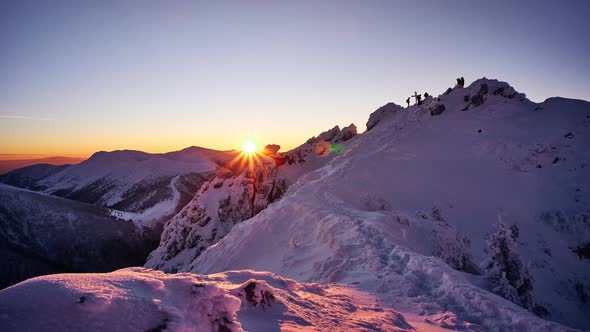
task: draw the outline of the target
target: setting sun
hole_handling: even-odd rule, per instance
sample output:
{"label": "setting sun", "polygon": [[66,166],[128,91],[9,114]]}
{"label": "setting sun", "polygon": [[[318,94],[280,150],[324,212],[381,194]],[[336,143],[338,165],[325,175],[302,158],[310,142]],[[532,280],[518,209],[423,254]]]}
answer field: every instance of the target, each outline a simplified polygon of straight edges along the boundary
{"label": "setting sun", "polygon": [[249,154],[254,153],[257,149],[256,143],[252,141],[247,141],[243,143],[242,148],[243,152]]}

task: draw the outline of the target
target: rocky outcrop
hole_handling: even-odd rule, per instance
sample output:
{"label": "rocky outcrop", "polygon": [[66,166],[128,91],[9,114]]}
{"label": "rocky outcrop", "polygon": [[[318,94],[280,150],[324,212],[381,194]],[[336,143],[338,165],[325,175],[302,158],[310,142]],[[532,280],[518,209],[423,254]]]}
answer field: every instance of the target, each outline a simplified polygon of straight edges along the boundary
{"label": "rocky outcrop", "polygon": [[514,88],[507,83],[492,79],[484,78],[474,81],[466,90],[467,93],[464,97],[464,101],[468,104],[461,110],[465,111],[480,106],[485,102],[492,91],[492,95],[504,97],[510,99],[517,98],[521,100],[525,100],[526,95],[522,93],[518,93]]}
{"label": "rocky outcrop", "polygon": [[377,125],[382,119],[403,109],[402,106],[398,105],[394,103],[389,103],[372,112],[366,125],[368,131]]}
{"label": "rocky outcrop", "polygon": [[208,247],[221,239],[238,223],[254,216],[283,195],[287,188],[287,182],[277,176],[278,168],[271,158],[260,156],[253,164],[243,169],[241,173],[231,177],[227,177],[227,171],[222,175],[203,185],[193,200],[186,206],[173,218],[165,224],[159,247],[150,254],[146,266],[172,272],[184,265],[189,263]]}
{"label": "rocky outcrop", "polygon": [[277,154],[281,147],[280,145],[273,144],[270,144],[266,145],[263,151],[263,154],[268,155],[273,155]]}
{"label": "rocky outcrop", "polygon": [[355,125],[354,124],[350,124],[350,125],[342,129],[333,139],[333,143],[338,143],[347,141],[357,135],[357,129]]}
{"label": "rocky outcrop", "polygon": [[445,110],[446,109],[445,105],[436,101],[433,101],[428,107],[432,116],[434,116],[442,114]]}

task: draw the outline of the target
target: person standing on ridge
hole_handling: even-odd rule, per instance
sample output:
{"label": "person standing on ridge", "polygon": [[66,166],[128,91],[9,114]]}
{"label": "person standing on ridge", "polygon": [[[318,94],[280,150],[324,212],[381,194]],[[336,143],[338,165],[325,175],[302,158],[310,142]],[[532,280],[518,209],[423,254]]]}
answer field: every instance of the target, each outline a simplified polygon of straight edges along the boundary
{"label": "person standing on ridge", "polygon": [[463,77],[458,78],[456,79],[457,83],[457,87],[459,87],[463,88],[465,83],[465,81]]}
{"label": "person standing on ridge", "polygon": [[407,105],[408,108],[410,105],[410,97],[408,97],[406,101]]}

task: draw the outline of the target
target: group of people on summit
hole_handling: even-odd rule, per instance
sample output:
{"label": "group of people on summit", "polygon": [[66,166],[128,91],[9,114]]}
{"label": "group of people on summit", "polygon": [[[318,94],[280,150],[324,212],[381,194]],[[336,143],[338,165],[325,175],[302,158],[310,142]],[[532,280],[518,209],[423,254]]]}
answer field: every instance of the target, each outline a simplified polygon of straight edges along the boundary
{"label": "group of people on summit", "polygon": [[[416,90],[413,95],[407,98],[406,101],[408,108],[410,105],[410,99],[413,98],[415,99],[415,104],[413,105],[422,105],[422,94],[417,94]],[[457,85],[456,83],[456,87],[464,87],[465,81],[463,77],[461,77],[456,79]],[[426,92],[424,94],[424,99],[426,99],[431,96]]]}

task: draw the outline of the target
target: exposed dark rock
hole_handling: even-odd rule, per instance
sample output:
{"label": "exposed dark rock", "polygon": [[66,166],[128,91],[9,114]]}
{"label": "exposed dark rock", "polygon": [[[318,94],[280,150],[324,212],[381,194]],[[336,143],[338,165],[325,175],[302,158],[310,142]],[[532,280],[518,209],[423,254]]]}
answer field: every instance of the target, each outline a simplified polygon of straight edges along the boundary
{"label": "exposed dark rock", "polygon": [[445,105],[441,103],[437,103],[433,105],[432,104],[429,106],[429,110],[430,110],[432,116],[434,116],[442,114],[445,110]]}
{"label": "exposed dark rock", "polygon": [[267,145],[266,145],[263,151],[263,154],[268,155],[272,155],[277,154],[281,147],[280,146],[280,145],[273,144],[269,144]]}
{"label": "exposed dark rock", "polygon": [[580,259],[590,259],[590,242],[587,243],[583,244],[582,244],[578,246],[574,249],[572,251],[577,254]]}
{"label": "exposed dark rock", "polygon": [[473,96],[470,99],[470,106],[475,107],[477,107],[483,104],[484,103],[484,99],[483,95],[478,94]]}
{"label": "exposed dark rock", "polygon": [[532,312],[536,315],[540,317],[545,317],[550,315],[550,314],[549,310],[545,307],[541,305],[535,305],[532,310]]}
{"label": "exposed dark rock", "polygon": [[394,103],[389,103],[379,108],[371,114],[367,122],[366,126],[368,131],[375,127],[383,118],[395,113],[403,109],[402,107]]}

